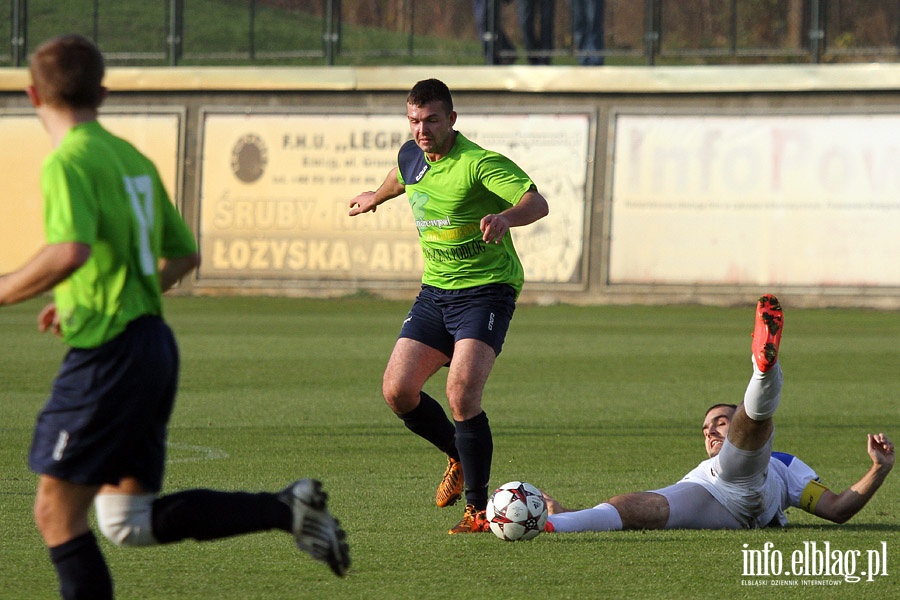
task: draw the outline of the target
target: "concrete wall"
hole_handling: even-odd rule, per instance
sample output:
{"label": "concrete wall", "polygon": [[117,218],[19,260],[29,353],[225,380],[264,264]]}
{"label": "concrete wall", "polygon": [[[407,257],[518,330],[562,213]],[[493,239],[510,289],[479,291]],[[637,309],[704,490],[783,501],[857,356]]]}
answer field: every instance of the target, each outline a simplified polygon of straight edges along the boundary
{"label": "concrete wall", "polygon": [[[444,80],[454,93],[460,131],[487,147],[506,153],[528,171],[552,205],[550,218],[514,233],[528,278],[522,301],[588,303],[743,302],[766,290],[791,296],[793,305],[898,308],[900,301],[900,65],[856,65],[757,67],[579,67],[201,68],[111,69],[106,82],[111,91],[100,120],[135,143],[155,159],[179,207],[198,235],[205,260],[197,277],[183,284],[183,292],[335,296],[364,290],[388,297],[412,297],[422,268],[406,199],[397,198],[372,215],[346,217],[350,199],[358,192],[377,187],[393,163],[398,145],[407,137],[404,96],[415,81],[433,76]],[[0,151],[0,180],[8,193],[0,211],[0,272],[13,269],[37,249],[41,240],[38,171],[49,146],[21,91],[29,81],[24,70],[0,70],[0,133],[7,142]]]}

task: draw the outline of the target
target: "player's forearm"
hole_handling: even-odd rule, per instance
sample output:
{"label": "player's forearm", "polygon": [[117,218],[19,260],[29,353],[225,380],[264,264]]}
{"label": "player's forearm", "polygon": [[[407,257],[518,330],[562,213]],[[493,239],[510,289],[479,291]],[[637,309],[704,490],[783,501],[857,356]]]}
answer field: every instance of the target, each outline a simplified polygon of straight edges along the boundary
{"label": "player's forearm", "polygon": [[549,212],[549,208],[547,202],[540,194],[535,191],[528,191],[516,205],[500,213],[507,221],[510,227],[515,227],[528,225],[546,216]]}
{"label": "player's forearm", "polygon": [[864,476],[846,491],[855,493],[859,497],[864,497],[867,501],[878,490],[890,472],[892,467],[891,465],[879,464],[873,464]]}
{"label": "player's forearm", "polygon": [[404,193],[406,188],[400,182],[397,177],[397,169],[395,166],[388,174],[384,181],[374,193],[373,200],[375,206],[379,205]]}
{"label": "player's forearm", "polygon": [[873,464],[864,476],[857,482],[839,494],[833,504],[832,511],[834,513],[831,520],[840,523],[846,522],[860,511],[874,495],[881,486],[891,470],[891,465]]}
{"label": "player's forearm", "polygon": [[195,253],[187,256],[172,258],[167,258],[160,261],[159,275],[160,279],[161,290],[165,292],[177,283],[183,277],[199,266],[200,262],[200,258],[199,254]]}
{"label": "player's forearm", "polygon": [[0,279],[0,305],[9,305],[22,302],[50,290],[68,277],[84,264],[92,253],[89,245],[73,242],[45,246],[20,269]]}
{"label": "player's forearm", "polygon": [[376,191],[367,191],[360,194],[350,201],[350,207],[349,216],[354,216],[365,213],[376,211],[378,206],[387,201],[400,195],[405,192],[405,187],[399,180],[397,176],[398,170],[395,166],[388,174],[385,180]]}

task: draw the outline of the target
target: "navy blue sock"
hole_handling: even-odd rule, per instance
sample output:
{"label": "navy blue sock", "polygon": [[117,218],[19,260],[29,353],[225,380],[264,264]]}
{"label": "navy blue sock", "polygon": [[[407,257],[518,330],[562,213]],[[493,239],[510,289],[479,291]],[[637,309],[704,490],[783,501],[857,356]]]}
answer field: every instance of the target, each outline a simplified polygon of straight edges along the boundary
{"label": "navy blue sock", "polygon": [[61,597],[65,600],[79,600],[83,599],[104,600],[113,599],[113,583],[107,566],[93,533],[89,531],[62,544],[49,549],[50,557],[58,576]]}
{"label": "navy blue sock", "polygon": [[273,529],[292,531],[292,513],[289,506],[279,500],[276,494],[270,493],[227,492],[201,489],[194,489],[163,496],[153,502],[151,517],[154,538],[161,543],[168,543],[190,538],[202,541]]}
{"label": "navy blue sock", "polygon": [[458,460],[459,456],[456,445],[456,429],[438,402],[424,392],[420,392],[420,403],[416,408],[409,412],[399,416],[408,429],[428,441],[449,456]]}
{"label": "navy blue sock", "polygon": [[477,510],[482,510],[486,507],[488,495],[488,486],[491,468],[493,447],[492,435],[487,415],[483,412],[473,418],[462,421],[456,421],[456,442],[462,464],[465,483],[465,489],[466,503],[474,505]]}

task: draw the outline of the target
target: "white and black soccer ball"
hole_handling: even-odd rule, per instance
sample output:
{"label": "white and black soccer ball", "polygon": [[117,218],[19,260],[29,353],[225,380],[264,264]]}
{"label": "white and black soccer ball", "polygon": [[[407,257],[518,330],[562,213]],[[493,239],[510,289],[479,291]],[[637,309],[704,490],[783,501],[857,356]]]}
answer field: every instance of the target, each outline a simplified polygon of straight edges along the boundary
{"label": "white and black soccer ball", "polygon": [[501,486],[490,496],[486,509],[486,518],[490,525],[490,529],[496,536],[505,541],[515,541],[532,539],[542,532],[548,517],[548,512],[546,504],[540,491],[534,486],[528,483],[517,481],[512,481]]}

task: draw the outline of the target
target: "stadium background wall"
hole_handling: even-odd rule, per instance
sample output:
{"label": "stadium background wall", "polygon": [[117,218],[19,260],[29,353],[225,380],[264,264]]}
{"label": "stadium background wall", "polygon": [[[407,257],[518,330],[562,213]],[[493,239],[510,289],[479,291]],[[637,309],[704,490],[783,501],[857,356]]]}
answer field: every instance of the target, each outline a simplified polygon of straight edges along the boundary
{"label": "stadium background wall", "polygon": [[[422,266],[409,207],[401,197],[371,215],[347,218],[350,198],[381,183],[407,134],[404,95],[416,80],[436,76],[450,85],[460,117],[456,128],[486,147],[507,153],[531,174],[551,204],[551,216],[514,234],[528,277],[522,302],[732,304],[765,290],[791,296],[794,305],[899,308],[900,293],[900,64],[852,65],[655,67],[549,67],[111,68],[106,81],[111,93],[100,119],[154,158],[176,202],[196,232],[205,260],[196,276],[182,283],[178,293],[325,296],[370,293],[389,298],[410,298],[417,289]],[[22,91],[29,81],[25,69],[0,69],[0,174],[5,198],[0,209],[0,273],[14,269],[42,243],[38,170],[50,146]]]}

